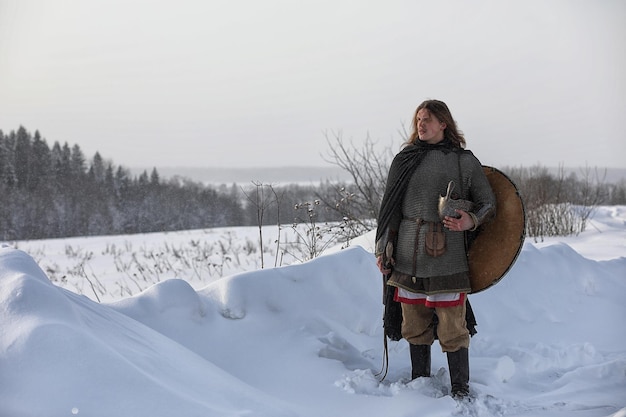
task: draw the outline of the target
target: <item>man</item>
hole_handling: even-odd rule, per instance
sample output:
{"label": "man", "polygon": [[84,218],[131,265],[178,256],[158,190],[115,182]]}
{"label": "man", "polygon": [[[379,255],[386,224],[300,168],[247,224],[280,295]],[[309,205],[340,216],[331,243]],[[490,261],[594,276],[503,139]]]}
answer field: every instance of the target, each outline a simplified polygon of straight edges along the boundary
{"label": "man", "polygon": [[[402,306],[402,335],[410,345],[413,378],[430,376],[430,350],[435,338],[433,326],[433,313],[438,317],[437,334],[442,351],[447,353],[451,382],[451,395],[456,398],[463,398],[469,395],[469,363],[468,352],[470,336],[465,323],[466,295],[470,290],[469,269],[467,261],[465,231],[474,230],[494,213],[496,200],[479,161],[471,152],[464,150],[465,140],[445,103],[438,100],[427,100],[417,107],[413,120],[413,131],[403,150],[393,159],[379,215],[376,242],[377,262],[382,273],[392,273],[386,284],[395,287],[395,298]],[[456,209],[449,215],[440,217],[438,205],[440,199],[450,188],[451,200],[469,203],[467,210]],[[393,247],[392,258],[388,260],[384,251],[389,243]],[[392,272],[383,266],[393,264]]]}

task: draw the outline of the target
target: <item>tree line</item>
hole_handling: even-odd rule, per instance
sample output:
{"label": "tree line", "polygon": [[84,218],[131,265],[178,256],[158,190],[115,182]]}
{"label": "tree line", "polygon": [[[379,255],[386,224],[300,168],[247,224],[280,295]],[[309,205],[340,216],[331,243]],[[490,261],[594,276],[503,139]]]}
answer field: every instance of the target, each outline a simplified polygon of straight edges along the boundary
{"label": "tree line", "polygon": [[[357,145],[345,142],[339,133],[327,139],[329,150],[326,160],[346,171],[352,179],[345,184],[326,182],[308,185],[292,184],[277,186],[256,181],[242,187],[235,185],[210,186],[180,177],[163,180],[156,169],[133,176],[130,170],[103,158],[98,152],[88,161],[78,144],[61,144],[56,140],[51,148],[38,131],[31,133],[22,126],[6,134],[0,130],[0,240],[19,240],[115,234],[130,234],[234,226],[253,226],[304,223],[308,224],[312,234],[319,224],[330,222],[340,223],[340,231],[349,239],[374,228],[390,162],[394,154],[389,146],[380,150],[369,137]],[[537,166],[529,168],[507,168],[503,169],[517,184],[526,207],[528,235],[538,237],[578,233],[584,229],[588,217],[597,205],[626,204],[626,183],[607,184],[600,173],[588,170],[581,175],[549,172],[547,168]]]}
{"label": "tree line", "polygon": [[[55,141],[51,147],[38,131],[32,133],[22,126],[17,130],[4,134],[0,129],[0,240],[19,240],[114,234],[130,234],[232,226],[257,225],[258,209],[242,188],[235,185],[218,187],[201,184],[185,178],[161,179],[156,169],[133,176],[130,170],[105,159],[98,152],[88,161],[78,144],[71,145]],[[314,199],[319,187],[295,185],[275,190],[282,199],[270,201],[274,206],[280,202],[284,219],[279,220],[288,223],[296,220],[298,213],[294,208],[297,203]],[[277,224],[278,207],[272,207],[264,220],[264,224]],[[319,211],[319,221],[337,220],[340,215],[327,211]]]}

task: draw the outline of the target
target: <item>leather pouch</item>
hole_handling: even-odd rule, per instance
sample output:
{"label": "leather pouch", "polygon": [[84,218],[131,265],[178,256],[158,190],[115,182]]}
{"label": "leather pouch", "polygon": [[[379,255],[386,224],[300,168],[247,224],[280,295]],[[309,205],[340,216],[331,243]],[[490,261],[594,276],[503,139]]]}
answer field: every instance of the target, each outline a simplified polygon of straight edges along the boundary
{"label": "leather pouch", "polygon": [[446,250],[446,244],[445,233],[443,229],[443,225],[441,223],[429,222],[429,226],[428,230],[426,234],[425,245],[425,249],[428,256],[434,257],[438,257],[444,254]]}

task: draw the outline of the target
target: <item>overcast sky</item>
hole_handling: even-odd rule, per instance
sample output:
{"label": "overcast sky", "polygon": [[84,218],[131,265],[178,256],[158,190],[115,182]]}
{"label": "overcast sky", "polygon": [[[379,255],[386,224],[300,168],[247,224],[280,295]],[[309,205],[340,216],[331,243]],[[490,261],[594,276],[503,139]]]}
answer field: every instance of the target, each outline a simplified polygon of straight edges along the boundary
{"label": "overcast sky", "polygon": [[6,133],[22,125],[32,132],[39,130],[50,146],[56,141],[79,145],[89,159],[98,150],[103,157],[123,166],[264,167],[268,166],[325,165],[321,155],[328,153],[325,133],[339,132],[359,146],[367,135],[396,151],[401,147],[400,129],[407,127],[419,102],[433,97],[447,102],[471,149],[484,164],[497,166],[518,165],[626,167],[626,0],[550,0],[496,1],[242,0],[152,1],[118,0],[0,0],[0,128]]}

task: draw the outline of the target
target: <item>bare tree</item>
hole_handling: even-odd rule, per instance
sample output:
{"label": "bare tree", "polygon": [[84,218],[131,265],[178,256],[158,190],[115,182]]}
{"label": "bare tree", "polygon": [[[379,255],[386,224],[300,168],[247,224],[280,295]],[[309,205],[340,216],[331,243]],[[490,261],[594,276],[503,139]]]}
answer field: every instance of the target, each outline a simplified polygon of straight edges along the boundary
{"label": "bare tree", "polygon": [[[349,208],[356,206],[360,207],[367,219],[377,219],[383,193],[385,189],[388,171],[393,155],[391,146],[387,146],[378,151],[376,142],[368,135],[361,146],[357,146],[351,141],[347,144],[340,132],[332,132],[329,136],[326,132],[326,139],[329,146],[328,154],[323,158],[328,162],[341,168],[349,174],[352,180],[351,188],[353,188],[352,192],[346,192],[346,187],[337,187],[338,198],[336,202],[329,201],[328,196],[324,196],[324,203],[327,207],[339,211],[343,216],[355,220],[363,220],[363,218],[357,219]],[[367,228],[371,228],[371,222],[361,222],[361,225]],[[337,202],[349,202],[351,204],[337,204]]]}
{"label": "bare tree", "polygon": [[[279,201],[279,197],[271,184],[264,184],[258,181],[251,181],[254,186],[253,191],[249,194],[242,188],[243,193],[253,206],[256,209],[257,223],[259,231],[259,239],[261,262],[261,269],[264,269],[264,262],[263,225],[265,214],[266,212],[273,203],[280,207]],[[266,192],[266,188],[270,190],[271,194]]]}

